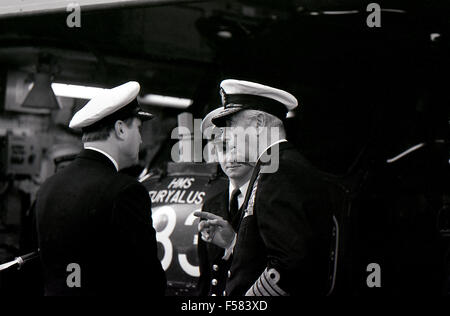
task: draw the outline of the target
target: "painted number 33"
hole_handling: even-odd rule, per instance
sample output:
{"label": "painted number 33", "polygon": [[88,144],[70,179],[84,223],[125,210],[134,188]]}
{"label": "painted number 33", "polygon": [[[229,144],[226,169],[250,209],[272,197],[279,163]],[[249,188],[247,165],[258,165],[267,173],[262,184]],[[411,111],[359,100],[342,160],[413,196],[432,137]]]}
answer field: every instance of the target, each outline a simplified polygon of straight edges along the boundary
{"label": "painted number 33", "polygon": [[[167,219],[167,223],[164,228],[164,229],[156,233],[156,239],[163,247],[164,251],[164,255],[161,261],[162,266],[165,271],[169,268],[173,260],[174,246],[171,239],[171,236],[175,229],[177,218],[176,211],[170,206],[162,206],[153,212],[152,217],[155,225],[163,218]],[[184,272],[193,277],[200,277],[199,267],[190,264],[185,253],[178,253],[177,257],[180,265]],[[188,215],[183,225],[192,226],[197,218],[192,214],[201,209],[196,209]],[[197,245],[196,235],[194,234],[193,244]]]}

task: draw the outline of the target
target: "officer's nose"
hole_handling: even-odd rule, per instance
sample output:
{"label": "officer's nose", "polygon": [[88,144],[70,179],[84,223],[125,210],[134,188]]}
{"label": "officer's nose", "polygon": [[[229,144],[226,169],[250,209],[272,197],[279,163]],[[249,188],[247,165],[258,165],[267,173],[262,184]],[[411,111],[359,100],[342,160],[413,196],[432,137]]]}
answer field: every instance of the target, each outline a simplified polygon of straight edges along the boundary
{"label": "officer's nose", "polygon": [[233,146],[229,146],[231,147],[227,149],[225,158],[226,162],[236,162],[237,160],[237,151],[235,147]]}

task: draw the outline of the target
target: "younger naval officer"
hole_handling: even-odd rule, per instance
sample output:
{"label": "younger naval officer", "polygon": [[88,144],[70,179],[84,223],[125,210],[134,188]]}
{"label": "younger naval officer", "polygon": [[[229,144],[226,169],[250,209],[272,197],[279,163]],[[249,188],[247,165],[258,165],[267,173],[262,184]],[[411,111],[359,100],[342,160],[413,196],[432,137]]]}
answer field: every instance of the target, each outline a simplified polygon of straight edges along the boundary
{"label": "younger naval officer", "polygon": [[[294,96],[285,91],[257,83],[237,80],[226,80],[221,83],[223,110],[211,120],[217,127],[227,127],[226,132],[233,134],[236,128],[251,128],[257,131],[276,129],[278,134],[271,135],[257,132],[257,142],[247,142],[237,149],[255,154],[258,159],[251,178],[237,231],[233,236],[230,224],[213,213],[203,212],[196,214],[207,221],[210,231],[216,238],[209,241],[217,245],[216,240],[221,240],[227,254],[232,253],[231,264],[226,284],[226,296],[279,296],[292,295],[296,296],[325,295],[329,290],[330,256],[333,224],[330,186],[316,169],[286,140],[284,121],[288,112],[298,107],[298,101]],[[269,169],[273,161],[277,162],[277,168]]]}
{"label": "younger naval officer", "polygon": [[[255,165],[245,161],[245,157],[238,156],[242,153],[238,152],[234,148],[228,147],[224,149],[220,130],[212,124],[212,118],[220,112],[223,108],[218,108],[207,114],[203,120],[201,126],[202,134],[209,139],[209,134],[211,134],[213,150],[222,170],[229,179],[229,183],[228,187],[213,195],[208,195],[203,205],[202,210],[219,216],[229,223],[234,228],[231,232],[233,236],[240,218],[243,204],[254,166]],[[210,242],[211,235],[206,221],[199,221],[199,235],[198,248],[200,276],[197,286],[199,296],[222,296],[225,289],[225,284],[231,260],[224,260],[225,252],[223,248]]]}
{"label": "younger naval officer", "polygon": [[141,143],[140,127],[142,122],[152,118],[152,114],[142,111],[137,101],[140,85],[136,82],[129,82],[99,95],[91,100],[79,111],[75,114],[70,123],[70,128],[82,130],[84,149],[72,163],[45,182],[40,189],[35,206],[38,243],[43,270],[46,295],[106,295],[110,296],[137,295],[145,295],[148,299],[165,294],[166,284],[165,274],[157,257],[157,247],[155,230],[152,225],[151,210],[151,203],[147,190],[135,179],[117,172],[138,162],[139,147]]}

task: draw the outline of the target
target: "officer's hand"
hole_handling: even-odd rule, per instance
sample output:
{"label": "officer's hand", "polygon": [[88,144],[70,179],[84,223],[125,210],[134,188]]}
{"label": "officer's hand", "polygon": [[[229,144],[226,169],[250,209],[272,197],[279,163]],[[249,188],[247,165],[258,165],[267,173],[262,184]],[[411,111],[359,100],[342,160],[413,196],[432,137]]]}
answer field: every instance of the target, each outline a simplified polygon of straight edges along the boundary
{"label": "officer's hand", "polygon": [[235,236],[235,233],[230,223],[225,220],[221,217],[208,212],[195,212],[194,215],[202,219],[199,224],[199,231],[202,235],[202,239],[207,242],[209,242],[226,249],[231,245]]}
{"label": "officer's hand", "polygon": [[211,227],[206,220],[201,220],[198,225],[198,231],[201,233],[201,237],[203,241],[209,242],[212,240],[211,235]]}

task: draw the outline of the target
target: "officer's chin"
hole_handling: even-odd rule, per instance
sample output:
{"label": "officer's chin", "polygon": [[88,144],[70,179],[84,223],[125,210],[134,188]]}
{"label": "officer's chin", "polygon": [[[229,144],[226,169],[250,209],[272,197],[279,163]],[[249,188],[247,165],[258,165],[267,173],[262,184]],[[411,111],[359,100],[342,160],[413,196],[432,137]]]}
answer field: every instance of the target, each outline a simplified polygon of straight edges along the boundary
{"label": "officer's chin", "polygon": [[232,167],[228,167],[228,165],[226,169],[227,171],[227,175],[234,175],[232,176],[240,175],[242,172],[243,166],[241,165],[236,165]]}

